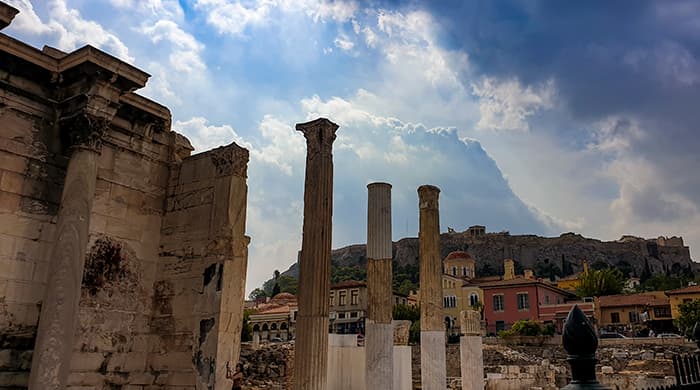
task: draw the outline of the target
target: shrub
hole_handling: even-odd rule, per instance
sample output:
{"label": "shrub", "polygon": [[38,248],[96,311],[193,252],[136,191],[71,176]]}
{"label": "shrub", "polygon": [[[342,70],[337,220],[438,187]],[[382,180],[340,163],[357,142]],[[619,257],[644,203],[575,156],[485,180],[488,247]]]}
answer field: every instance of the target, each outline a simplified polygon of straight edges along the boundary
{"label": "shrub", "polygon": [[553,324],[549,323],[544,326],[542,330],[542,335],[548,336],[552,336],[555,334],[556,330],[555,326]]}
{"label": "shrub", "polygon": [[537,322],[532,320],[518,320],[508,331],[502,331],[498,332],[499,337],[518,336],[537,336],[542,334],[542,329],[541,325]]}

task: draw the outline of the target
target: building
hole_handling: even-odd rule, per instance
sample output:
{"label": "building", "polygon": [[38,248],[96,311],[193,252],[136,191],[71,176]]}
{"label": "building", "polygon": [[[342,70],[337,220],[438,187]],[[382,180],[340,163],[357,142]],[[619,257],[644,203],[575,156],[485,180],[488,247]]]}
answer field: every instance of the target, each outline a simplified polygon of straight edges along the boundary
{"label": "building", "polygon": [[443,262],[443,271],[442,280],[444,319],[447,328],[453,333],[459,333],[460,327],[459,319],[461,318],[460,312],[469,309],[481,311],[483,299],[482,291],[476,284],[472,282],[476,277],[475,270],[475,261],[472,256],[463,251],[454,251],[447,255]]}
{"label": "building", "polygon": [[635,336],[641,329],[653,329],[656,333],[673,330],[671,308],[668,297],[660,291],[625,295],[625,294],[595,297],[597,323],[600,329],[613,330]]}
{"label": "building", "polygon": [[[541,309],[542,305],[559,305],[575,298],[574,294],[538,279],[534,278],[531,271],[527,270],[525,275],[515,275],[513,260],[507,258],[504,262],[504,274],[501,280],[483,282],[478,285],[483,291],[484,315],[488,334],[494,334],[499,331],[509,329],[517,320],[529,320],[542,321]],[[550,321],[553,316],[549,315]]]}
{"label": "building", "polygon": [[[162,378],[169,378],[168,387],[231,388],[233,383],[226,369],[237,366],[244,297],[248,239],[245,235],[248,151],[234,144],[192,155],[193,147],[184,136],[171,130],[171,111],[166,107],[134,92],[146,86],[148,73],[89,45],[68,53],[47,46],[40,50],[0,32],[0,252],[0,336],[0,357],[32,356],[32,369],[28,361],[0,369],[12,388],[76,388],[145,387],[160,386]],[[0,30],[11,23],[17,10],[0,1]]]}
{"label": "building", "polygon": [[694,285],[686,287],[667,291],[666,290],[665,295],[669,298],[669,302],[671,311],[671,317],[675,319],[679,318],[680,314],[679,310],[679,306],[681,303],[685,303],[700,299],[700,285]]}
{"label": "building", "polygon": [[582,276],[588,272],[588,264],[585,259],[583,262],[583,271],[578,273],[561,278],[557,279],[555,283],[558,288],[569,291],[574,292],[576,291],[580,282]]}
{"label": "building", "polygon": [[295,333],[298,308],[297,298],[293,294],[285,293],[281,293],[276,295],[267,302],[259,305],[254,308],[255,312],[249,316],[249,324],[253,330],[253,334],[258,333],[260,340],[269,340],[277,338],[284,340],[294,339]]}
{"label": "building", "polygon": [[[366,282],[360,281],[349,280],[332,285],[330,289],[329,326],[330,333],[347,334],[364,334],[365,328],[365,321],[367,309],[367,289]],[[411,304],[409,297],[401,294],[394,293],[393,298],[394,304]]]}

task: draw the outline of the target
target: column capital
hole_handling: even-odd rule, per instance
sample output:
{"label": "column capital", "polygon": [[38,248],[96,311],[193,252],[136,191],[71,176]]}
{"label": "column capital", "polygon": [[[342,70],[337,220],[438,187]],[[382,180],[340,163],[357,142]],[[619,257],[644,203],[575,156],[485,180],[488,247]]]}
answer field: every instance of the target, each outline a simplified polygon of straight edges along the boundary
{"label": "column capital", "polygon": [[419,209],[438,209],[439,206],[438,201],[440,190],[438,187],[431,185],[421,185],[417,190],[419,197]]}
{"label": "column capital", "polygon": [[304,135],[307,141],[307,155],[312,156],[320,153],[323,155],[330,155],[332,151],[332,145],[336,137],[336,132],[339,126],[326,118],[319,118],[309,122],[296,124],[296,130],[301,131]]}
{"label": "column capital", "polygon": [[111,120],[83,112],[60,120],[61,131],[67,133],[69,147],[73,149],[85,149],[100,152],[102,144],[103,138],[109,127]]}
{"label": "column capital", "polygon": [[209,152],[211,160],[216,170],[218,176],[235,176],[245,178],[247,178],[247,166],[249,159],[249,152],[246,148],[241,147],[234,142],[228,145],[217,148]]}

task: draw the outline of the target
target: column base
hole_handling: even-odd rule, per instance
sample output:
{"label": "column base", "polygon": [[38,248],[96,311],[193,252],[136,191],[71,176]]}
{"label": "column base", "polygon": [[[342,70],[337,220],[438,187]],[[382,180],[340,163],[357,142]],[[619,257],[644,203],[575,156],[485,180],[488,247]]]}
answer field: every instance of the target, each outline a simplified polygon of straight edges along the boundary
{"label": "column base", "polygon": [[446,390],[446,360],[445,331],[421,331],[421,381],[423,390]]}
{"label": "column base", "polygon": [[366,330],[365,348],[366,352],[366,389],[372,389],[393,390],[393,324],[386,324],[366,323]]}

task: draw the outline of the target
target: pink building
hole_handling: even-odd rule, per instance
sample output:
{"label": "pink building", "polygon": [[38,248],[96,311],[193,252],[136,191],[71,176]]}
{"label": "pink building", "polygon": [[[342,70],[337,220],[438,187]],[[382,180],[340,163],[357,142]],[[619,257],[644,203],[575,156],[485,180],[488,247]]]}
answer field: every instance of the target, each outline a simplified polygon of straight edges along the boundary
{"label": "pink building", "polygon": [[[562,305],[575,298],[574,294],[556,287],[539,279],[534,278],[531,271],[526,271],[526,275],[514,275],[514,269],[512,260],[505,260],[505,273],[501,280],[479,283],[479,287],[483,290],[484,304],[484,316],[486,323],[487,333],[494,334],[501,330],[508,330],[517,320],[528,319],[543,322],[547,321],[556,324],[557,314],[565,309]],[[570,303],[569,309],[575,303]],[[592,303],[590,309],[592,316]]]}

